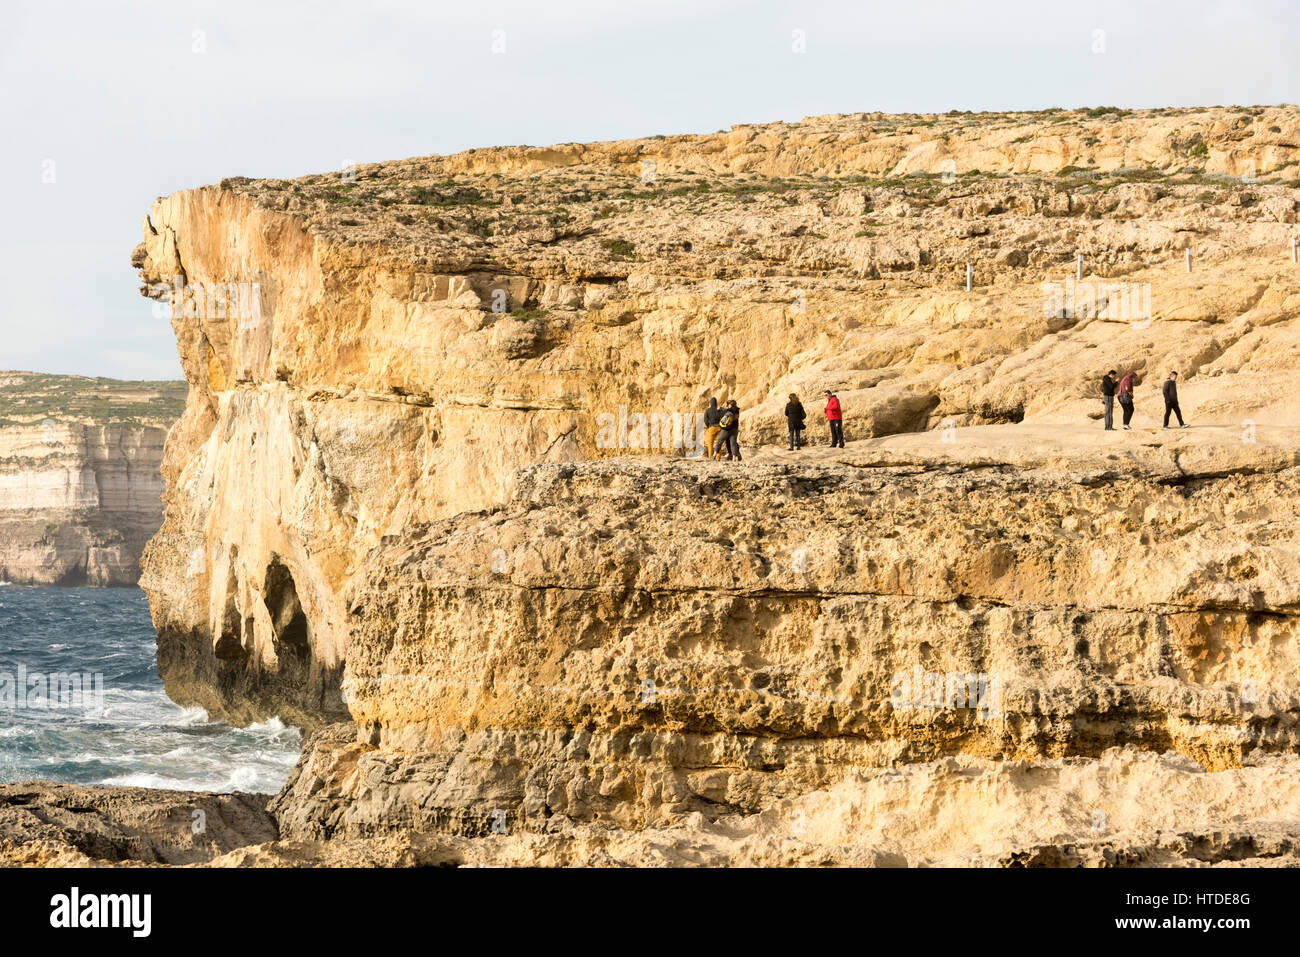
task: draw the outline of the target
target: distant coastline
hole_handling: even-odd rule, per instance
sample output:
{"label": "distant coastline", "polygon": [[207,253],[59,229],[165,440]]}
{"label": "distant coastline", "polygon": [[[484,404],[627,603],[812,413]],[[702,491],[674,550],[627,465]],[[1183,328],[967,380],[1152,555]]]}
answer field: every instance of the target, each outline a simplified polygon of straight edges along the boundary
{"label": "distant coastline", "polygon": [[168,429],[182,413],[188,389],[184,381],[136,381],[8,371],[0,373],[0,582],[29,585],[131,587],[138,581],[141,551],[162,522],[162,451]]}

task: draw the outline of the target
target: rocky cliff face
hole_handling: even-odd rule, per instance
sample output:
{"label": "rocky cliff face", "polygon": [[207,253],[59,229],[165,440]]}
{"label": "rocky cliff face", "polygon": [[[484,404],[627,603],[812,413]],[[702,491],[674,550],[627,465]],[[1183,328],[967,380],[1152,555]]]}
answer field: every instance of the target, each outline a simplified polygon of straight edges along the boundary
{"label": "rocky cliff face", "polygon": [[0,373],[0,580],[24,584],[129,586],[139,581],[142,548],[162,523],[160,467],[166,430],[182,409],[184,383],[137,383],[18,373]]}
{"label": "rocky cliff face", "polygon": [[[723,857],[744,858],[715,831],[795,840],[789,860],[888,862],[1056,854],[1077,837],[1150,861],[1175,856],[1116,775],[1165,787],[1170,821],[1212,788],[1217,802],[1192,829],[1297,817],[1290,797],[1251,799],[1263,776],[1295,759],[1297,559],[1295,534],[1299,269],[1294,262],[1300,110],[1281,109],[820,118],[698,137],[495,150],[377,165],[297,181],[234,180],[158,200],[135,255],[148,295],[170,301],[191,398],[166,447],[166,522],[146,552],[145,573],[169,693],[241,722],[272,714],[321,729],[273,810],[290,837],[369,840],[407,829],[452,834],[572,835],[584,861],[611,854],[611,834],[640,834],[638,855],[685,828]],[[1050,833],[1017,844],[1008,821],[975,814],[979,795],[1038,788],[1047,777],[1078,784]],[[759,445],[783,440],[786,394],[800,393],[816,428],[822,389],[839,391],[851,445],[798,456]],[[701,462],[698,414],[710,394],[740,401],[745,465]],[[1096,380],[1109,368],[1139,371],[1137,432],[1102,433]],[[978,838],[891,837],[896,816],[938,795]],[[1160,382],[1179,369],[1188,433],[1158,431]],[[1095,842],[1120,825],[1131,832],[1117,845]]]}

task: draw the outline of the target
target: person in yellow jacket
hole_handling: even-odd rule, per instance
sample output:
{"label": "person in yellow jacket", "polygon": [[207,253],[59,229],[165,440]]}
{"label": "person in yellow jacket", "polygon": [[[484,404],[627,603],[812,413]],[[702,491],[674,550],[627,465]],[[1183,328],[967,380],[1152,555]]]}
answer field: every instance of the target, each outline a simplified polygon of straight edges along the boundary
{"label": "person in yellow jacket", "polygon": [[706,430],[705,454],[707,458],[716,459],[721,457],[720,451],[715,454],[715,446],[721,429],[719,423],[723,412],[718,406],[718,401],[716,397],[712,397],[704,414],[704,423]]}

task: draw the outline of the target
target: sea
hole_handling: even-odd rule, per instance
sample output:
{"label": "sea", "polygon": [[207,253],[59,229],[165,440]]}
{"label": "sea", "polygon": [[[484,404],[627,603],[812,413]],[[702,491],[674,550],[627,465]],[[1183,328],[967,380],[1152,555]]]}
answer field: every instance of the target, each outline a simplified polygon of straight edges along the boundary
{"label": "sea", "polygon": [[71,783],[121,785],[190,790],[276,792],[284,783],[300,752],[300,732],[274,718],[242,729],[209,718],[203,709],[180,707],[167,698],[156,668],[155,636],[145,594],[137,588],[31,587],[0,582],[0,783],[36,779]]}

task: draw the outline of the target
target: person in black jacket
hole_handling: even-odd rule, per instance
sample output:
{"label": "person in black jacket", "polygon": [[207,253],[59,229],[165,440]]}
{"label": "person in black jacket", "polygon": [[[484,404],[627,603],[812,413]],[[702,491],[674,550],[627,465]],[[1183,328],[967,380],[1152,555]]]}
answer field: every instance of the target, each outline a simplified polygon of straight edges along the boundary
{"label": "person in black jacket", "polygon": [[1104,411],[1104,430],[1113,430],[1113,411],[1118,384],[1115,370],[1109,370],[1101,381]]}
{"label": "person in black jacket", "polygon": [[1175,413],[1180,427],[1186,427],[1180,410],[1177,392],[1177,372],[1172,371],[1163,385],[1162,391],[1165,404],[1165,410],[1163,422],[1163,428],[1169,428],[1170,413]]}
{"label": "person in black jacket", "polygon": [[740,409],[734,398],[720,409],[721,415],[719,422],[721,430],[716,441],[716,449],[719,457],[722,449],[727,450],[727,460],[741,460],[741,455],[738,440]]}
{"label": "person in black jacket", "polygon": [[788,426],[789,450],[793,451],[801,448],[801,434],[805,426],[806,414],[804,409],[796,394],[791,393],[784,411]]}

